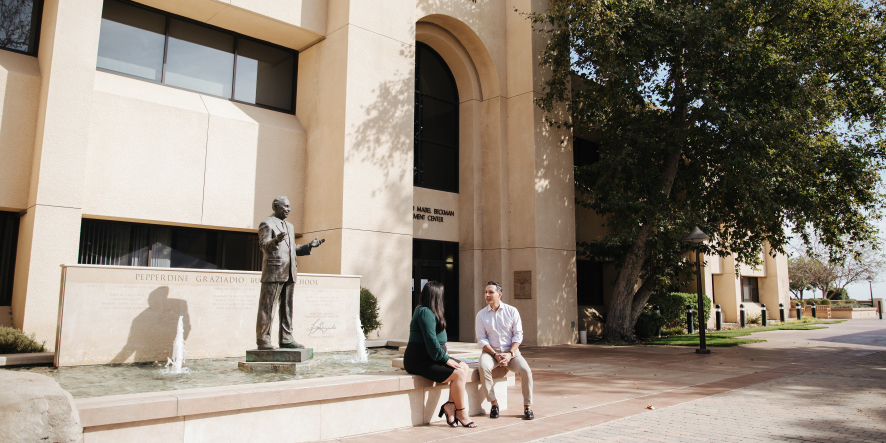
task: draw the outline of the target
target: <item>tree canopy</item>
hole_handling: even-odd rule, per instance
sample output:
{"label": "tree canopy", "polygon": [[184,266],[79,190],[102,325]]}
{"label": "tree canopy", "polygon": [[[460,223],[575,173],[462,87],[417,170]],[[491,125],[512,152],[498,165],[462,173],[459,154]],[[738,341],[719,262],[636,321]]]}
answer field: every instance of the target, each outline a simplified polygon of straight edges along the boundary
{"label": "tree canopy", "polygon": [[[886,53],[882,3],[847,0],[768,1],[552,0],[548,12],[529,16],[551,38],[540,59],[549,74],[537,103],[547,112],[549,124],[571,127],[574,134],[587,134],[599,143],[599,161],[574,170],[579,204],[604,216],[608,234],[596,241],[579,244],[580,253],[590,258],[615,261],[618,270],[604,334],[610,340],[631,340],[633,325],[652,292],[677,282],[680,273],[692,267],[685,258],[691,246],[681,241],[695,224],[713,238],[701,248],[707,254],[735,254],[740,262],[755,263],[764,244],[784,253],[787,223],[801,232],[813,232],[828,249],[837,250],[871,238],[876,232],[868,219],[878,215],[881,205],[877,189],[884,163],[883,134],[886,104],[882,93],[886,76]],[[557,117],[564,104],[566,118]]]}
{"label": "tree canopy", "polygon": [[790,289],[798,298],[802,298],[802,291],[809,289],[818,290],[821,294],[821,298],[831,298],[835,290],[844,291],[849,284],[866,280],[877,281],[886,266],[886,259],[880,251],[874,248],[874,244],[860,244],[850,253],[846,253],[835,256],[828,251],[825,247],[812,236],[809,244],[791,244],[793,256],[789,258],[789,265]]}

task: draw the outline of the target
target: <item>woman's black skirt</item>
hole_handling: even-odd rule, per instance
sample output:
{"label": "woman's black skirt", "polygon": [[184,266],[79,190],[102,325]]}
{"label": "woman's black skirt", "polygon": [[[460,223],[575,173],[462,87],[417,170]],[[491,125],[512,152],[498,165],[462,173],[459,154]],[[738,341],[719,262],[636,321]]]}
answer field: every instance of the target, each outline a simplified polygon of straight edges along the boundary
{"label": "woman's black skirt", "polygon": [[[452,375],[454,369],[443,362],[438,362],[431,360],[426,347],[423,343],[417,343],[409,342],[406,348],[404,356],[404,368],[408,373],[422,376],[437,383],[442,383]],[[442,345],[445,352],[446,346]]]}

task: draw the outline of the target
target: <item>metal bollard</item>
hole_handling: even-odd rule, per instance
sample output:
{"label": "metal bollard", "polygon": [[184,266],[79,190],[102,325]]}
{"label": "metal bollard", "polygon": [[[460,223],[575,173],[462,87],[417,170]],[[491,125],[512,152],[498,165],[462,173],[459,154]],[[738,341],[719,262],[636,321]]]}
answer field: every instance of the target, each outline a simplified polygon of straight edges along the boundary
{"label": "metal bollard", "polygon": [[802,308],[800,303],[799,302],[795,305],[797,321],[802,319]]}
{"label": "metal bollard", "polygon": [[692,307],[689,305],[686,306],[687,310],[687,316],[688,334],[694,334],[695,332],[695,327],[694,323]]}
{"label": "metal bollard", "polygon": [[722,329],[722,316],[721,307],[718,303],[716,306],[715,316],[716,320],[716,330],[721,331]]}
{"label": "metal bollard", "polygon": [[883,318],[883,308],[882,304],[883,304],[882,300],[878,300],[879,312],[879,317],[881,321]]}
{"label": "metal bollard", "polygon": [[[656,304],[653,308],[655,313],[660,315],[660,307],[657,305]],[[657,331],[658,338],[661,338],[661,328],[659,325],[658,329],[658,333]]]}
{"label": "metal bollard", "polygon": [[742,328],[746,327],[746,316],[745,309],[743,304],[740,304],[740,327]]}
{"label": "metal bollard", "polygon": [[811,307],[811,314],[813,318],[817,318],[817,315],[816,306],[815,302],[812,302]]}
{"label": "metal bollard", "polygon": [[785,309],[783,303],[779,303],[779,308],[780,322],[785,323],[786,321],[786,316]]}
{"label": "metal bollard", "polygon": [[766,306],[765,304],[761,304],[761,322],[764,327],[768,325],[767,318],[767,311]]}

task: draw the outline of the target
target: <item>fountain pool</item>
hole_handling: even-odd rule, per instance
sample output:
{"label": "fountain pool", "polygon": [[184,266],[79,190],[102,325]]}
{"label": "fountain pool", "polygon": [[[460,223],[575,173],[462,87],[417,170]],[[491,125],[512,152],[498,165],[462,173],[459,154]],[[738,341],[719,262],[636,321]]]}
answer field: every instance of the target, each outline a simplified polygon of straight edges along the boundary
{"label": "fountain pool", "polygon": [[176,374],[166,370],[164,363],[98,365],[54,368],[45,366],[14,368],[8,370],[35,372],[52,377],[75,398],[84,398],[161,391],[168,391],[197,388],[272,382],[335,376],[397,371],[406,373],[391,366],[392,359],[398,357],[397,348],[370,348],[366,362],[358,362],[355,352],[315,353],[313,369],[294,374],[272,373],[248,373],[239,370],[237,366],[241,358],[186,360],[187,371]]}

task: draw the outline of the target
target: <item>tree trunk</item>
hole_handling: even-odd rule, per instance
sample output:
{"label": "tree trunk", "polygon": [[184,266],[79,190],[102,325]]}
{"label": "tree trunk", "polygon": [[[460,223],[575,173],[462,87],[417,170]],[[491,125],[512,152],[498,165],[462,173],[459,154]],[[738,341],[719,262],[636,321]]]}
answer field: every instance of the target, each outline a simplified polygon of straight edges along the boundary
{"label": "tree trunk", "polygon": [[626,257],[625,262],[618,274],[604,329],[604,338],[609,341],[629,341],[633,339],[633,327],[632,304],[634,296],[634,289],[642,269],[643,262],[645,261],[646,243],[652,231],[652,223],[648,220],[640,230]]}
{"label": "tree trunk", "polygon": [[[642,306],[634,312],[635,298],[640,301],[635,290],[646,256],[646,244],[653,231],[657,215],[654,211],[645,216],[643,224],[632,245],[618,274],[603,333],[605,340],[618,342],[634,340],[633,328]],[[673,63],[672,76],[674,87],[674,110],[671,116],[672,125],[678,132],[688,127],[687,120],[689,105],[686,93],[684,69],[682,63],[683,48],[678,48]],[[674,183],[682,153],[682,148],[675,148],[665,160],[661,178],[661,192],[668,199]]]}
{"label": "tree trunk", "polygon": [[[654,229],[654,213],[643,224],[632,245],[618,274],[603,333],[605,340],[619,342],[633,340],[633,328],[639,313],[639,308],[634,316],[635,288],[642,270],[646,255],[646,244]],[[662,176],[662,191],[667,197],[673,186],[682,153],[682,149],[676,149],[666,160]],[[646,294],[643,306],[650,295]]]}

